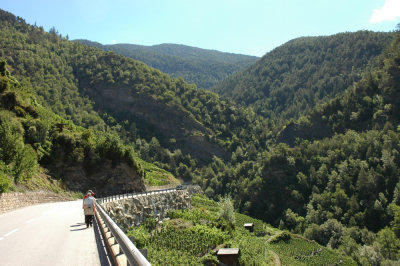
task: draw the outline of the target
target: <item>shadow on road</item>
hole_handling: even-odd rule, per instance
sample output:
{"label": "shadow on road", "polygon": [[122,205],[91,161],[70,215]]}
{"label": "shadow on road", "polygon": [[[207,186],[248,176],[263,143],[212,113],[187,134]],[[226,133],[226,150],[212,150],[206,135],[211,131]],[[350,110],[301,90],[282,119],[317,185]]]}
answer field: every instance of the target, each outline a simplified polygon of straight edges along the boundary
{"label": "shadow on road", "polygon": [[69,226],[72,227],[78,227],[81,226],[86,224],[84,223],[77,223],[74,225]]}
{"label": "shadow on road", "polygon": [[99,255],[100,259],[101,266],[113,266],[114,264],[112,261],[111,257],[109,257],[109,251],[105,243],[102,235],[100,231],[99,226],[97,222],[96,215],[95,218],[93,222],[93,226],[96,242]]}
{"label": "shadow on road", "polygon": [[84,223],[76,223],[76,224],[69,226],[73,228],[75,227],[79,227],[84,226],[83,228],[70,229],[70,231],[79,231],[87,229],[86,226],[86,224]]}
{"label": "shadow on road", "polygon": [[72,225],[70,225],[70,232],[75,231],[90,230],[92,229],[94,234],[97,248],[99,254],[100,264],[102,266],[114,266],[114,265],[108,255],[109,253],[106,245],[99,229],[98,224],[96,219],[94,219],[93,222],[93,227],[91,227],[87,228],[85,223],[79,222],[81,223],[78,222]]}
{"label": "shadow on road", "polygon": [[74,229],[69,230],[71,231],[79,231],[88,229],[90,229],[85,227],[84,228]]}

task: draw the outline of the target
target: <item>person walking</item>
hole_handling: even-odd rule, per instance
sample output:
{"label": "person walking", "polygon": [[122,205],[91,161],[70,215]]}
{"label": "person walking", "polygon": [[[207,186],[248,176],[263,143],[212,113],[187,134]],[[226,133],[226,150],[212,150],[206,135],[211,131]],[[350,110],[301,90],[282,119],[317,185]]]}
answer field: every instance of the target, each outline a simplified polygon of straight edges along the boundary
{"label": "person walking", "polygon": [[93,224],[93,220],[96,209],[96,202],[94,196],[93,198],[93,193],[92,191],[88,191],[88,192],[83,200],[83,206],[85,218],[85,224],[87,225],[87,229],[90,225],[92,228]]}
{"label": "person walking", "polygon": [[85,194],[83,199],[86,199],[88,197],[88,193],[92,193],[91,194],[94,198],[95,194],[92,190],[88,190],[86,194]]}

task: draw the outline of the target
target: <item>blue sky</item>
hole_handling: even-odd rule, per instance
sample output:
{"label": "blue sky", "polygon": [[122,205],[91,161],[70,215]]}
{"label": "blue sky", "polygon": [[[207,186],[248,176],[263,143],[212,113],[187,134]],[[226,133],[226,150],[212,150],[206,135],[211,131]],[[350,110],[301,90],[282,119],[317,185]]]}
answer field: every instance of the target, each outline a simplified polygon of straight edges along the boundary
{"label": "blue sky", "polygon": [[385,31],[392,31],[400,21],[400,0],[67,0],[1,0],[0,8],[23,18],[29,23],[41,26],[47,31],[53,26],[64,36],[68,35],[70,39],[87,39],[105,44],[124,43],[147,45],[166,43],[174,43],[227,52],[260,56],[294,38],[305,36],[317,36],[362,30]]}

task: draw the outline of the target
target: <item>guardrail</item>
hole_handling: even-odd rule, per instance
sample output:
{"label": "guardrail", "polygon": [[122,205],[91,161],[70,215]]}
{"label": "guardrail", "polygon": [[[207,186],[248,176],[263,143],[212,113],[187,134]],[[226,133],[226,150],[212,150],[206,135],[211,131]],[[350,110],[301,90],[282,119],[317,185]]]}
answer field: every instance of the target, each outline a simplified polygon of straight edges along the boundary
{"label": "guardrail", "polygon": [[[115,265],[126,265],[126,261],[131,265],[151,265],[148,261],[132,242],[106,212],[101,205],[102,203],[109,202],[116,200],[136,197],[163,193],[186,189],[191,185],[180,185],[174,188],[156,190],[115,195],[96,199],[98,203],[97,206],[96,217],[99,223],[99,225],[106,243],[111,253]],[[120,249],[124,252],[120,256]],[[115,241],[118,243],[118,248],[116,244]]]}
{"label": "guardrail", "polygon": [[156,194],[163,193],[171,191],[181,190],[186,188],[186,186],[178,186],[178,187],[166,189],[156,190],[141,192],[130,193],[118,195],[115,195],[107,197],[100,198],[96,199],[96,201],[101,203],[110,202],[116,200],[127,198],[132,198],[136,196],[142,196]]}
{"label": "guardrail", "polygon": [[[117,265],[126,265],[126,261],[131,265],[137,265],[144,266],[151,265],[148,261],[121,229],[118,226],[107,214],[99,203],[96,208],[96,217],[98,221],[101,230],[106,243],[109,249],[112,254],[112,258],[116,266]],[[122,250],[124,256],[118,256],[120,249]],[[118,246],[115,245],[115,241],[117,242]]]}

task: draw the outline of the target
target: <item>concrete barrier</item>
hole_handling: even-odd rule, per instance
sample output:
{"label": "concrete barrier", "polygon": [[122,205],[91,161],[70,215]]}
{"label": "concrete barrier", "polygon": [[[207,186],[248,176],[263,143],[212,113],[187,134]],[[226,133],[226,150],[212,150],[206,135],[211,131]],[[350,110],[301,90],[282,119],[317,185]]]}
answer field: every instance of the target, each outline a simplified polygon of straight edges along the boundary
{"label": "concrete barrier", "polygon": [[29,191],[27,192],[14,192],[4,193],[0,194],[0,214],[20,208],[37,204],[53,202],[62,201],[68,201],[72,199],[66,195],[58,194],[53,192],[45,191]]}

